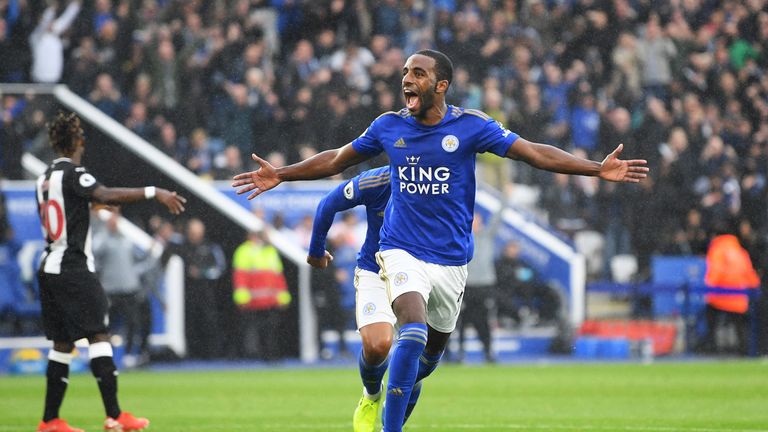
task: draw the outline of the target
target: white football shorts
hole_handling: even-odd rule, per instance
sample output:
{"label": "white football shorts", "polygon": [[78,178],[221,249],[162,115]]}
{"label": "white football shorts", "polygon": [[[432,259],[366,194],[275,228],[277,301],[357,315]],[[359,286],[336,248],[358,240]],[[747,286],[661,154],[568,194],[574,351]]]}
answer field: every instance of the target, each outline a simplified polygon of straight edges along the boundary
{"label": "white football shorts", "polygon": [[384,322],[388,323],[394,326],[396,322],[396,318],[393,312],[387,293],[385,283],[379,274],[357,267],[355,268],[354,283],[356,291],[356,320],[358,330],[367,325],[375,323]]}
{"label": "white football shorts", "polygon": [[380,273],[385,281],[390,304],[398,297],[407,292],[418,292],[423,298],[427,306],[427,324],[435,330],[445,333],[451,333],[455,328],[462,302],[467,276],[467,265],[449,266],[430,263],[417,259],[407,252],[399,249],[393,249],[377,252],[376,257],[381,269]]}

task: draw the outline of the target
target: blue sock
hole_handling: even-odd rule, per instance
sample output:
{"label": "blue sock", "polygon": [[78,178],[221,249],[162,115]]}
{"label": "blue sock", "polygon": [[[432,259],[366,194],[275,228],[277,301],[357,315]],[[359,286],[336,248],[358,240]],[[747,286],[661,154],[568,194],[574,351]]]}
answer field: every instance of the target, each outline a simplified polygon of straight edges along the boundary
{"label": "blue sock", "polygon": [[369,395],[378,394],[381,390],[381,385],[383,377],[389,365],[389,356],[380,365],[369,365],[366,361],[362,350],[359,357],[359,371],[364,387]]}
{"label": "blue sock", "polygon": [[405,414],[403,422],[403,426],[405,424],[412,413],[415,407],[421,392],[422,386],[421,381],[417,381],[413,388],[409,401],[407,405]]}
{"label": "blue sock", "polygon": [[435,355],[431,355],[426,353],[422,353],[419,359],[419,367],[416,381],[420,381],[425,378],[429,376],[437,367],[439,362],[442,358],[443,352],[441,352]]}
{"label": "blue sock", "polygon": [[419,359],[419,367],[415,384],[408,403],[406,409],[404,420],[404,424],[410,416],[415,407],[421,392],[421,381],[432,373],[436,368],[443,354],[443,351],[435,355],[430,355],[423,352]]}
{"label": "blue sock", "polygon": [[390,363],[389,382],[387,387],[386,404],[383,421],[384,425],[384,432],[401,432],[407,406],[419,370],[419,359],[427,342],[427,327],[425,323],[409,323],[400,327],[398,342]]}

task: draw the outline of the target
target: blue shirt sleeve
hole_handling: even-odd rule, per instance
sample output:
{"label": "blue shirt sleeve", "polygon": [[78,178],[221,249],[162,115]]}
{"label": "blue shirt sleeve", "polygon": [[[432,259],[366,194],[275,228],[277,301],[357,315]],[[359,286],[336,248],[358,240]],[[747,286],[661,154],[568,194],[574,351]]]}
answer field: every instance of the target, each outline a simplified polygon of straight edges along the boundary
{"label": "blue shirt sleeve", "polygon": [[385,115],[383,114],[373,121],[370,125],[359,137],[352,141],[353,148],[359,153],[370,156],[376,156],[384,150],[382,144],[378,138],[378,132],[381,127],[381,123]]}
{"label": "blue shirt sleeve", "polygon": [[353,208],[362,203],[361,195],[358,184],[359,176],[358,176],[338,186],[326,195],[323,198],[318,205],[313,224],[313,229],[309,249],[309,255],[313,257],[323,257],[325,252],[325,244],[328,232],[333,222],[336,213]]}
{"label": "blue shirt sleeve", "polygon": [[504,127],[502,123],[490,118],[484,124],[479,136],[477,153],[490,152],[504,158],[511,145],[520,137],[516,133],[512,132]]}

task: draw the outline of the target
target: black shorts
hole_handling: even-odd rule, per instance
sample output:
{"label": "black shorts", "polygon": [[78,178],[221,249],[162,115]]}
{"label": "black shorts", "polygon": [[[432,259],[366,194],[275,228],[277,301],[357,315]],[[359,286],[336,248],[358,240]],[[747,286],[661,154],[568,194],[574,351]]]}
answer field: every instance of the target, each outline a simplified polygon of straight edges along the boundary
{"label": "black shorts", "polygon": [[63,272],[57,275],[38,271],[42,312],[43,329],[47,338],[57,342],[73,342],[79,339],[92,337],[97,334],[108,332],[108,300],[100,283],[95,274],[86,270]]}

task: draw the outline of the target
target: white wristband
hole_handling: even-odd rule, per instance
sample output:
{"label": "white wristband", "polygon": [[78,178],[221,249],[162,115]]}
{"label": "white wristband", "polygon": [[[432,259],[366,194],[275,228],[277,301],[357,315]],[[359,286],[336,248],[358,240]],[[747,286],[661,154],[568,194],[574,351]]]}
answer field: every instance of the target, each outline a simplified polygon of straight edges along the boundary
{"label": "white wristband", "polygon": [[144,188],[144,193],[145,197],[147,200],[154,199],[156,195],[156,187],[154,186],[148,186]]}

